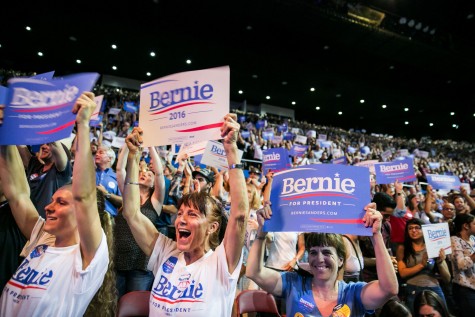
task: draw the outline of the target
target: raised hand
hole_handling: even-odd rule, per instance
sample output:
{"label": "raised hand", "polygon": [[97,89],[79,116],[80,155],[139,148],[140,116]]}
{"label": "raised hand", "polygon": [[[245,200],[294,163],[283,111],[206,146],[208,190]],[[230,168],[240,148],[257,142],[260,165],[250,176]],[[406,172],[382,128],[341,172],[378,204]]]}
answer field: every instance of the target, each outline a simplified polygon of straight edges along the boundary
{"label": "raised hand", "polygon": [[134,128],[130,134],[126,137],[125,142],[128,148],[130,153],[134,154],[138,153],[143,141],[142,138],[143,130],[139,127],[134,127]]}
{"label": "raised hand", "polygon": [[94,101],[94,97],[95,97],[94,93],[90,92],[83,92],[77,100],[74,106],[72,111],[76,116],[76,124],[85,124],[89,125],[90,118],[92,114],[96,107],[96,103]]}
{"label": "raised hand", "polygon": [[376,204],[374,203],[369,203],[369,204],[364,207],[366,208],[364,208],[366,212],[363,218],[363,221],[366,227],[372,227],[372,233],[375,234],[380,232],[381,230],[383,216],[382,215],[377,209],[376,211]]}
{"label": "raised hand", "polygon": [[224,118],[224,122],[221,128],[221,135],[224,139],[223,141],[224,145],[228,144],[229,145],[235,145],[237,141],[237,136],[240,129],[240,125],[237,121],[237,115],[235,114],[229,113],[231,114],[227,114]]}

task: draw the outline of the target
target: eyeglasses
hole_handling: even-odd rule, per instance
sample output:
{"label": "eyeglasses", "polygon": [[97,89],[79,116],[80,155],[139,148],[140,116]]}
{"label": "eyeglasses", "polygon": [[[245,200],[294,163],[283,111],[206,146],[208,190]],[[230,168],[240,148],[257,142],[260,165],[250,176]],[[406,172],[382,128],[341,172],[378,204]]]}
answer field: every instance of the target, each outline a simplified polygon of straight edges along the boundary
{"label": "eyeglasses", "polygon": [[422,229],[420,226],[409,226],[408,229],[408,231],[416,230],[418,231]]}

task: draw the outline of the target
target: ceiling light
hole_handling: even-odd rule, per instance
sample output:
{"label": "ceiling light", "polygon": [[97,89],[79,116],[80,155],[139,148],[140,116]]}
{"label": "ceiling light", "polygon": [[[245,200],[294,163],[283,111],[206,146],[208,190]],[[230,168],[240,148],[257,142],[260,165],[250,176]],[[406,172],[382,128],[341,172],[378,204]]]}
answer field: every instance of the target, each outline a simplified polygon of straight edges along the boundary
{"label": "ceiling light", "polygon": [[282,85],[287,85],[287,83],[288,82],[284,81],[283,80]]}
{"label": "ceiling light", "polygon": [[117,70],[117,67],[116,66],[112,66],[113,71],[114,70]]}
{"label": "ceiling light", "polygon": [[408,26],[412,28],[415,24],[415,22],[412,18],[408,23]]}
{"label": "ceiling light", "polygon": [[405,112],[409,111],[409,108],[404,108],[404,111],[407,111]]}
{"label": "ceiling light", "polygon": [[[320,107],[318,106],[314,109],[319,110],[320,110]],[[475,117],[475,114],[474,115]]]}
{"label": "ceiling light", "polygon": [[191,64],[191,60],[189,59],[187,60],[186,61],[187,64]]}
{"label": "ceiling light", "polygon": [[266,96],[266,99],[269,100],[270,98],[270,96]]}
{"label": "ceiling light", "polygon": [[429,126],[433,126],[434,124],[433,123],[429,123]]}
{"label": "ceiling light", "polygon": [[390,70],[394,70],[396,68],[392,65],[390,65],[389,68]]}
{"label": "ceiling light", "polygon": [[246,28],[246,30],[250,31],[251,29],[252,31],[252,26],[248,25]]}
{"label": "ceiling light", "polygon": [[31,31],[31,27],[27,26],[26,25],[26,30],[29,31]]}
{"label": "ceiling light", "polygon": [[326,44],[323,48],[324,50],[328,50],[329,48],[328,44],[327,46]]}
{"label": "ceiling light", "polygon": [[257,79],[258,77],[258,75],[254,74],[252,76],[253,79]]}
{"label": "ceiling light", "polygon": [[435,27],[434,29],[432,29],[429,33],[432,35],[434,35],[436,31]]}
{"label": "ceiling light", "polygon": [[151,76],[151,73],[149,72],[146,73],[147,76]]}
{"label": "ceiling light", "polygon": [[150,51],[150,56],[155,57],[156,55],[156,53],[152,51],[151,53]]}
{"label": "ceiling light", "polygon": [[297,103],[294,101],[292,101],[292,105],[295,105]]}
{"label": "ceiling light", "polygon": [[339,98],[341,97],[341,94],[336,94],[336,97]]}
{"label": "ceiling light", "polygon": [[407,121],[405,121],[405,125],[408,125],[410,123]]}
{"label": "ceiling light", "polygon": [[471,13],[467,15],[467,19],[469,20],[474,18],[474,14],[472,13]]}
{"label": "ceiling light", "polygon": [[311,92],[315,91],[315,88],[311,87],[313,88],[310,88],[310,91],[313,91]]}
{"label": "ceiling light", "polygon": [[76,63],[81,64],[82,61],[79,59],[78,60],[77,58]]}
{"label": "ceiling light", "polygon": [[452,117],[455,113],[456,112],[451,112],[450,114]]}
{"label": "ceiling light", "polygon": [[43,53],[41,51],[37,53],[39,57],[40,56],[43,56]]}
{"label": "ceiling light", "polygon": [[361,98],[360,103],[364,103],[365,101],[366,100],[362,99]]}
{"label": "ceiling light", "polygon": [[387,106],[386,105],[382,105],[382,107],[384,110]]}
{"label": "ceiling light", "polygon": [[423,28],[423,32],[426,33],[428,32],[429,28],[429,26],[427,26]]}
{"label": "ceiling light", "polygon": [[114,44],[111,45],[112,49],[117,49],[117,46]]}
{"label": "ceiling light", "polygon": [[456,126],[456,124],[454,124],[451,126],[455,128]]}
{"label": "ceiling light", "polygon": [[340,111],[339,110],[338,115],[342,115],[343,113],[344,112]]}
{"label": "ceiling light", "polygon": [[239,94],[243,94],[243,91],[241,90],[238,91]]}
{"label": "ceiling light", "polygon": [[116,92],[119,92],[120,91],[118,87],[116,90]]}
{"label": "ceiling light", "polygon": [[421,22],[420,22],[416,24],[415,28],[416,30],[420,30],[422,27],[422,26]]}
{"label": "ceiling light", "polygon": [[76,40],[77,42],[77,38],[73,36],[70,36],[69,39],[70,40],[75,42]]}
{"label": "ceiling light", "polygon": [[401,17],[399,21],[400,24],[406,24],[407,23],[407,19],[405,17]]}

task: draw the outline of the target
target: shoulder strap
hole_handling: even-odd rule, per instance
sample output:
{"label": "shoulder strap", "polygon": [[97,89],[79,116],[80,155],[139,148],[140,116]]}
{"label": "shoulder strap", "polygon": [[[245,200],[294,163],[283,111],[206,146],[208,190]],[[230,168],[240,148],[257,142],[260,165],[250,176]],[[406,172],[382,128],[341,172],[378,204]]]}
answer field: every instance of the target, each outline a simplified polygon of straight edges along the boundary
{"label": "shoulder strap", "polygon": [[361,272],[363,268],[362,269],[362,265],[360,261],[358,253],[355,246],[353,242],[348,236],[344,235],[342,236],[345,237],[351,244],[355,253],[359,264],[360,269],[360,273]]}

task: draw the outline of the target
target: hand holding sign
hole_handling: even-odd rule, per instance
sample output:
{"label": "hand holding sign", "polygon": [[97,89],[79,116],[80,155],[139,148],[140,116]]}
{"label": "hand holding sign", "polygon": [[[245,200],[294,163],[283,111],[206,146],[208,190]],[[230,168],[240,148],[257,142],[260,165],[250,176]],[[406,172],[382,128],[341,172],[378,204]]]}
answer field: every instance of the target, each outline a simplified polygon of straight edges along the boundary
{"label": "hand holding sign", "polygon": [[134,127],[132,133],[131,133],[126,137],[125,142],[126,143],[130,153],[134,155],[139,152],[139,148],[142,146],[142,136],[143,132],[141,128],[139,127]]}
{"label": "hand holding sign", "polygon": [[223,143],[225,146],[225,150],[226,148],[226,144],[231,145],[235,145],[237,141],[237,137],[240,127],[239,123],[237,123],[237,115],[232,113],[228,114],[224,117],[224,122],[221,128],[221,137],[223,137],[224,138]]}
{"label": "hand holding sign", "polygon": [[79,126],[79,124],[85,124],[89,127],[89,122],[92,115],[96,107],[96,103],[94,101],[94,93],[90,92],[84,92],[76,101],[73,108],[72,112],[76,115],[76,122]]}
{"label": "hand holding sign", "polygon": [[381,213],[380,212],[376,210],[376,203],[371,203],[367,205],[364,208],[366,212],[363,218],[363,221],[366,227],[372,227],[372,231],[373,235],[377,233],[381,232],[382,221],[383,217]]}

